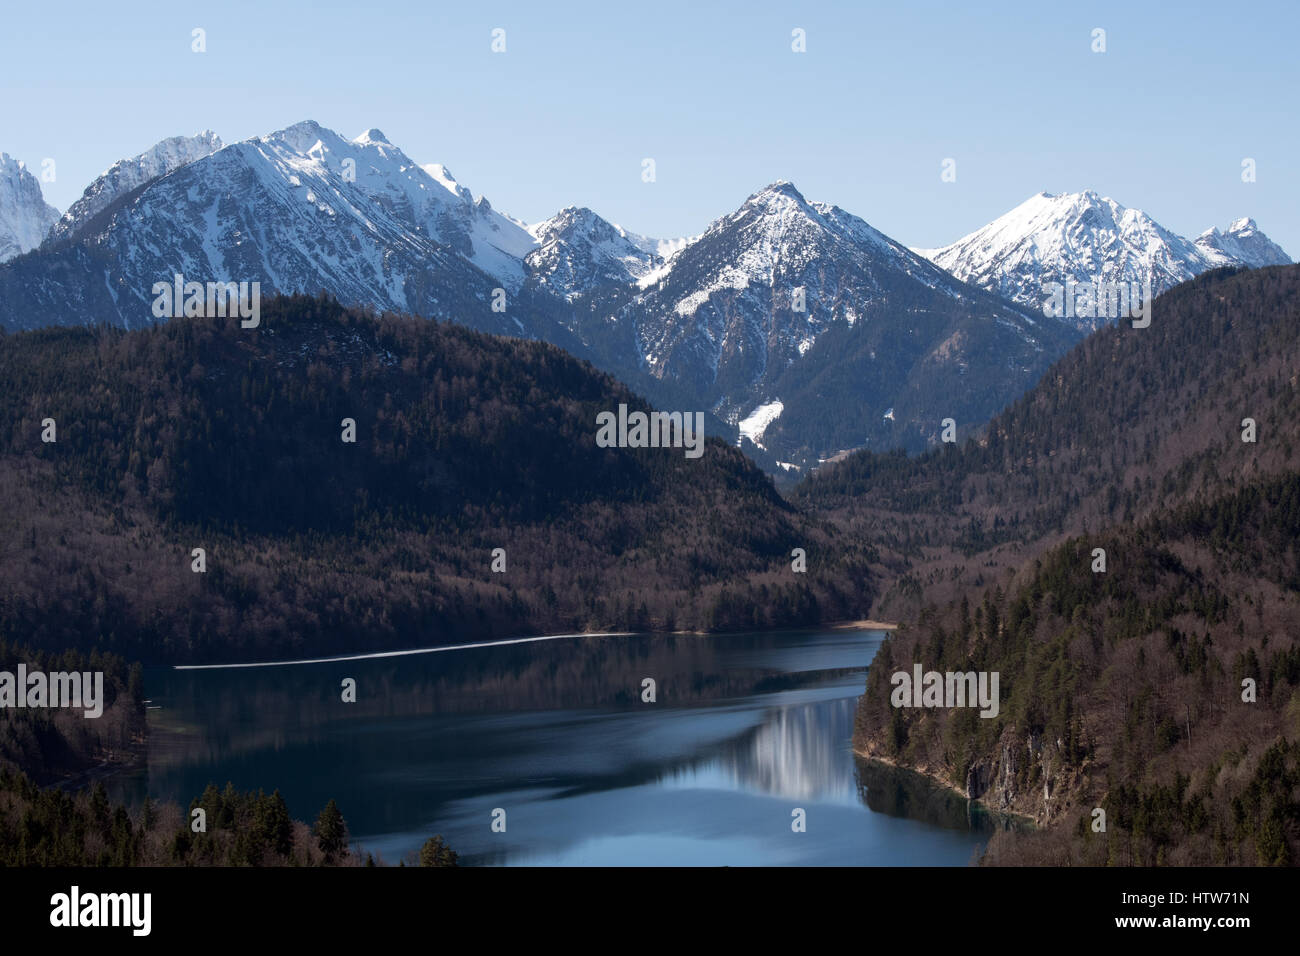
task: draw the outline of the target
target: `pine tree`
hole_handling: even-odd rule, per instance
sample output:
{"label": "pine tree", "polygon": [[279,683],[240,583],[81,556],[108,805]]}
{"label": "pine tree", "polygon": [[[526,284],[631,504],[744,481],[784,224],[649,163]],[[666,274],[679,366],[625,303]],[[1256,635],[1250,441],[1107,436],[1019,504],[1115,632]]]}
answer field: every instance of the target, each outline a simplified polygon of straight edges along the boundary
{"label": "pine tree", "polygon": [[428,839],[421,848],[419,856],[419,864],[423,867],[453,867],[457,866],[458,855],[445,844],[441,835],[437,835]]}
{"label": "pine tree", "polygon": [[292,821],[286,804],[278,788],[272,795],[259,798],[255,812],[255,825],[261,846],[269,849],[281,857],[286,857],[292,852]]}
{"label": "pine tree", "polygon": [[335,855],[343,851],[347,844],[347,829],[345,821],[335,801],[332,797],[319,815],[313,829],[319,847],[327,861],[332,860]]}

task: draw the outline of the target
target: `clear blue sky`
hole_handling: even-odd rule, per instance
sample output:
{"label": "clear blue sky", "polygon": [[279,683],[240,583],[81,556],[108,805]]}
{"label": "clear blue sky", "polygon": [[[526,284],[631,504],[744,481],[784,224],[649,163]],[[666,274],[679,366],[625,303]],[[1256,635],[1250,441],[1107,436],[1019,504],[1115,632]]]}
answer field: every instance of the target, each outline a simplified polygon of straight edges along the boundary
{"label": "clear blue sky", "polygon": [[[259,2],[169,3],[9,4],[0,27],[0,149],[37,167],[45,156],[57,160],[57,182],[44,185],[47,200],[65,210],[91,179],[118,158],[136,154],[166,136],[212,128],[229,143],[310,118],[350,136],[376,126],[419,163],[443,162],[463,184],[504,211],[531,223],[569,204],[587,205],[631,230],[664,237],[697,233],[771,180],[791,179],[808,198],[834,202],[910,246],[942,245],[984,224],[1034,193],[1096,189],[1188,236],[1248,214],[1294,258],[1300,257],[1299,2],[1248,3],[862,3],[680,2],[620,3]],[[941,183],[940,164],[946,156],[957,160],[957,182]],[[490,52],[492,28],[506,28],[507,53]],[[1257,160],[1257,183],[1241,183],[1242,158]],[[191,53],[193,27],[206,29],[207,53]],[[1107,30],[1107,53],[1090,51],[1094,27]],[[641,182],[642,158],[657,162],[657,183]],[[791,52],[791,29],[807,33],[807,53]]]}

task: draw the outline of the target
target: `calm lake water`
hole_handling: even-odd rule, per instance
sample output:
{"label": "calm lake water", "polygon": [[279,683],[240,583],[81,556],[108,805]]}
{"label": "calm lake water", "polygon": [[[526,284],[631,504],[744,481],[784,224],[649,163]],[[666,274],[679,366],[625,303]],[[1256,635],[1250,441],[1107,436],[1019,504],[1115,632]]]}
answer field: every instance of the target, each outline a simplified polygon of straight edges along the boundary
{"label": "calm lake water", "polygon": [[[158,709],[150,710],[150,753],[146,770],[114,781],[118,796],[141,801],[145,793],[186,805],[209,784],[282,791],[295,818],[311,821],[332,796],[342,809],[354,841],[394,866],[437,832],[471,865],[967,865],[992,832],[995,820],[921,778],[861,761],[850,750],[855,701],[883,633],[818,630],[702,637],[649,635],[573,638],[396,657],[259,668],[148,672],[145,689]],[[341,702],[343,678],[356,679],[357,703]],[[657,702],[642,702],[642,680],[655,679]],[[792,832],[792,810],[806,811],[806,832]],[[505,809],[506,832],[492,832],[493,810]]]}

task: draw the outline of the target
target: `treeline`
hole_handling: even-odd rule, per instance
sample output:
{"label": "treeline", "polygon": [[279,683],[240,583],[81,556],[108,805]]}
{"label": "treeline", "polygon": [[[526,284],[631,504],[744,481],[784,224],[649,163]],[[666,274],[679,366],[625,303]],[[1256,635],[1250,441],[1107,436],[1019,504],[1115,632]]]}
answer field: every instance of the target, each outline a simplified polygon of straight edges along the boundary
{"label": "treeline", "polygon": [[[923,616],[918,627],[891,637],[873,662],[858,710],[855,743],[862,752],[926,769],[974,799],[1037,819],[1045,828],[1033,834],[1000,833],[990,845],[989,862],[1171,864],[1274,864],[1300,861],[1300,770],[1300,649],[1288,637],[1300,623],[1297,544],[1300,540],[1300,473],[1250,484],[1239,492],[1098,534],[1071,539],[1043,556],[1016,579],[986,589],[976,606],[964,600]],[[915,663],[927,670],[999,672],[1002,700],[997,718],[981,718],[973,708],[919,710],[891,707],[889,675]],[[1106,810],[1104,831],[1093,830],[1096,809]]]}
{"label": "treeline", "polygon": [[[875,552],[870,544],[791,508],[742,453],[714,439],[697,461],[677,449],[598,448],[594,441],[597,411],[649,407],[606,375],[544,343],[491,337],[451,324],[347,310],[331,300],[298,296],[264,302],[260,328],[243,330],[236,320],[182,319],[142,331],[58,329],[0,337],[0,524],[10,545],[0,556],[0,628],[37,647],[100,646],[142,661],[215,661],[399,647],[535,633],[589,630],[709,630],[802,625],[863,615],[872,601]],[[795,548],[806,551],[807,574],[792,569]],[[58,441],[42,442],[45,419],[54,418]],[[356,443],[343,442],[344,418],[355,422]],[[492,571],[497,548],[504,549],[504,573]],[[195,574],[195,548],[203,548],[204,572]]]}
{"label": "treeline", "polygon": [[[222,792],[211,784],[184,814],[177,804],[156,804],[147,799],[136,811],[110,801],[102,784],[74,793],[39,787],[21,772],[0,769],[0,866],[84,866],[107,867],[164,866],[375,866],[383,862],[350,846],[347,825],[336,803],[331,799],[312,826],[293,820],[279,791],[270,794],[237,792],[229,783]],[[413,861],[425,866],[457,866],[457,855],[439,836],[431,838]],[[203,832],[194,832],[195,810],[202,810]]]}

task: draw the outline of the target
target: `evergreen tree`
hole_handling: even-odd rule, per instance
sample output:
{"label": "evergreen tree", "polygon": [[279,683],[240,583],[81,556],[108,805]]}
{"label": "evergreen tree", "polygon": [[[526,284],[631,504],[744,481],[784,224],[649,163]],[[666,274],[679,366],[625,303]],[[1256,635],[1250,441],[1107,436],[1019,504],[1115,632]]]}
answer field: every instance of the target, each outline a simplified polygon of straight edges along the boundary
{"label": "evergreen tree", "polygon": [[347,829],[345,821],[334,799],[331,798],[319,815],[313,829],[319,847],[329,861],[347,845]]}
{"label": "evergreen tree", "polygon": [[441,835],[437,835],[428,839],[421,848],[419,856],[419,865],[423,867],[453,867],[457,866],[458,855],[445,844]]}

